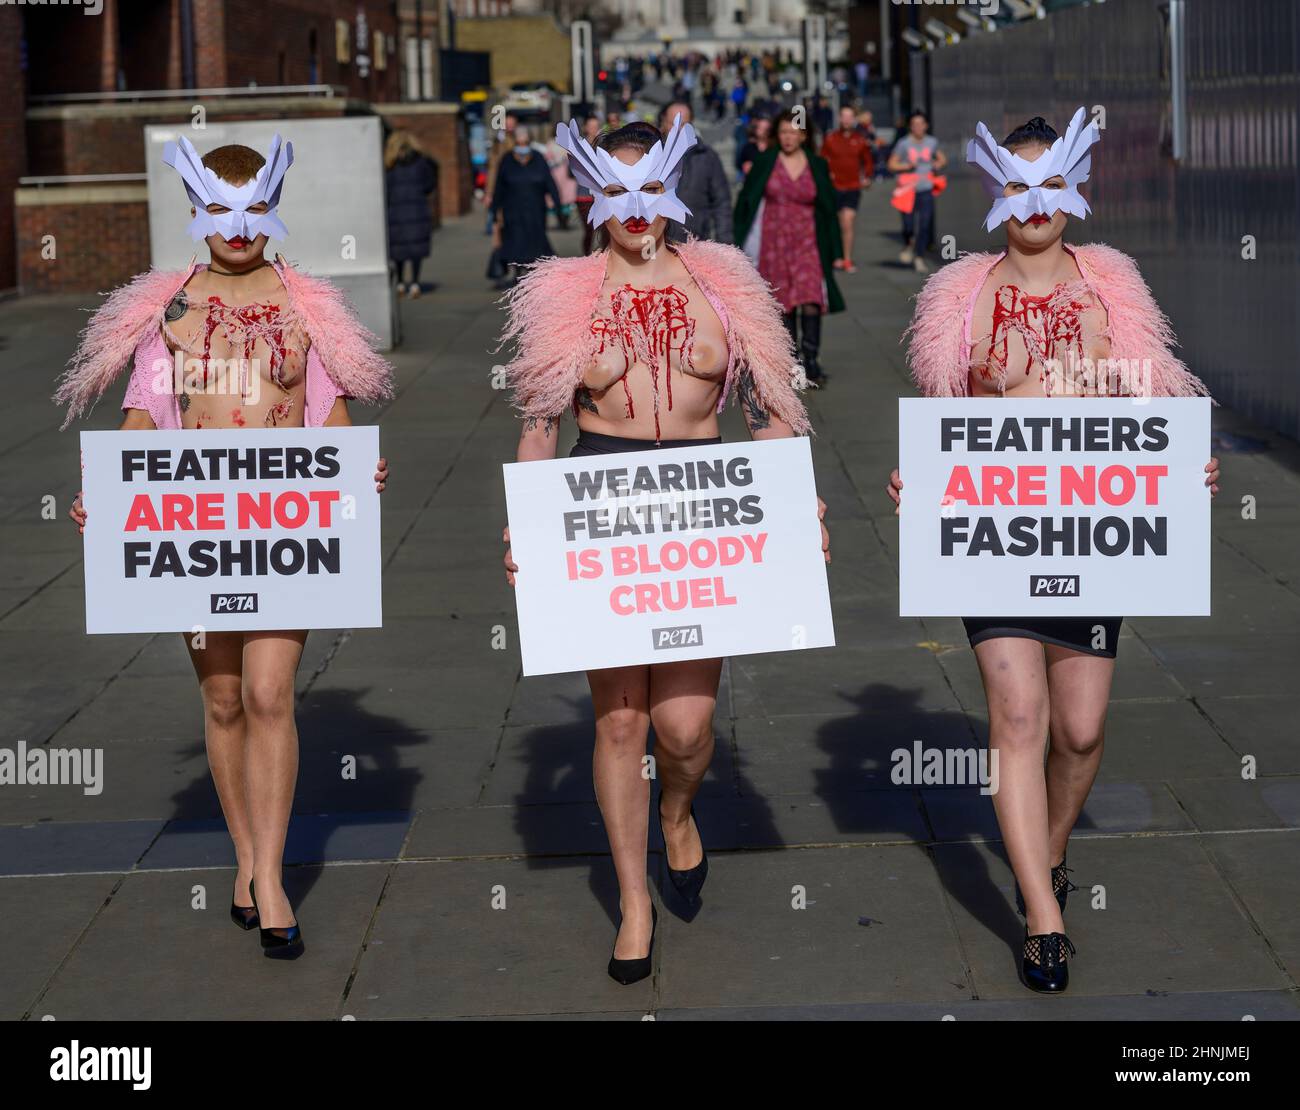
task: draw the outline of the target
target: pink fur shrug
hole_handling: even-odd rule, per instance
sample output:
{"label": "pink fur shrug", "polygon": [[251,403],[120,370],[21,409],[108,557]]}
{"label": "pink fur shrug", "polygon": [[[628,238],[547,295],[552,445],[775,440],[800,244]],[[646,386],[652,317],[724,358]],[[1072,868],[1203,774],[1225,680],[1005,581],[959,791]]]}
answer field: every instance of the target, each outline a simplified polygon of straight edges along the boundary
{"label": "pink fur shrug", "polygon": [[[590,327],[605,275],[607,252],[599,252],[586,257],[545,259],[535,265],[506,296],[508,316],[501,343],[515,342],[515,354],[505,368],[516,406],[526,418],[557,418],[573,406],[586,369],[596,355],[600,342]],[[779,305],[747,256],[734,246],[696,239],[672,246],[724,326],[728,348],[728,364],[716,411],[721,412],[740,374],[749,374],[760,402],[800,435],[810,432],[809,419],[796,391],[803,381],[791,339],[782,322]]]}
{"label": "pink fur shrug", "polygon": [[[80,336],[80,343],[58,383],[53,400],[68,407],[62,428],[89,410],[129,363],[134,366],[123,407],[148,409],[158,429],[181,427],[176,395],[154,388],[160,365],[172,360],[160,330],[166,306],[199,267],[193,263],[184,271],[147,271],[114,291],[92,317]],[[373,404],[392,396],[391,367],[374,349],[376,338],[362,325],[340,291],[333,283],[297,272],[280,258],[273,264],[286,291],[286,326],[306,334],[310,342],[307,358],[304,423],[309,427],[322,425],[338,395]]]}
{"label": "pink fur shrug", "polygon": [[[1154,299],[1132,258],[1101,243],[1065,249],[1074,257],[1085,284],[1106,311],[1110,358],[1141,365],[1149,360],[1150,396],[1208,396],[1208,389],[1173,352],[1176,341],[1171,326]],[[910,339],[907,359],[916,387],[927,397],[967,396],[970,357],[973,344],[971,324],[977,298],[995,264],[1006,254],[969,253],[932,274],[919,295],[914,317],[903,338]]]}

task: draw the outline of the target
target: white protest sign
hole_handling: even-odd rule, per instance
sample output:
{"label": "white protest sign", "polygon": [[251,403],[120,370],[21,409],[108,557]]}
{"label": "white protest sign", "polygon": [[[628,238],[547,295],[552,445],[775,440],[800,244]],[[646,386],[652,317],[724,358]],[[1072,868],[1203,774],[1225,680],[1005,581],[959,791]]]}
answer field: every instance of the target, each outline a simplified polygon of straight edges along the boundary
{"label": "white protest sign", "polygon": [[732,444],[705,445],[509,464],[503,466],[513,558],[519,569],[515,589],[524,675],[533,675],[829,646],[834,640],[809,444],[805,437]]}
{"label": "white protest sign", "polygon": [[260,630],[368,627],[381,626],[380,512],[373,476],[380,451],[377,427],[332,427],[307,429],[245,430],[98,431],[81,433],[84,502],[87,512],[84,550],[87,633]]}
{"label": "white protest sign", "polygon": [[1076,399],[900,399],[900,616],[1193,616],[1210,614],[1210,496],[1203,470],[1210,457],[1210,400],[1203,398]]}

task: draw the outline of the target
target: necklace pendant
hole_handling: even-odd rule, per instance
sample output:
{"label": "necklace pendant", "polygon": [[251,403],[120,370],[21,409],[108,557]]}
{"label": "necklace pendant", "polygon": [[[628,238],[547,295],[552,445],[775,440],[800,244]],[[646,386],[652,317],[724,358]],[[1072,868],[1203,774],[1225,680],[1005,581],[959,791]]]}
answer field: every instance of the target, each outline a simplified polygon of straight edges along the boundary
{"label": "necklace pendant", "polygon": [[182,412],[186,412],[190,406],[190,397],[188,393],[182,392],[178,398],[178,406]]}

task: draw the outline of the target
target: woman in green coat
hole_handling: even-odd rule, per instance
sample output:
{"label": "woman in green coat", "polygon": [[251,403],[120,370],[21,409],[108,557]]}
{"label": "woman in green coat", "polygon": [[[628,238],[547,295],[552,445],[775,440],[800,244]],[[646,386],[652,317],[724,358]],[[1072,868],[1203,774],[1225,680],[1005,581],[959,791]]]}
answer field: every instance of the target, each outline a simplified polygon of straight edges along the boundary
{"label": "woman in green coat", "polygon": [[835,281],[833,264],[843,254],[833,189],[826,161],[806,148],[807,131],[796,124],[794,112],[786,111],[775,120],[776,145],[756,158],[742,188],[735,207],[735,237],[781,302],[785,323],[798,351],[808,381],[818,387],[826,381],[819,364],[822,314],[843,310],[844,303]]}

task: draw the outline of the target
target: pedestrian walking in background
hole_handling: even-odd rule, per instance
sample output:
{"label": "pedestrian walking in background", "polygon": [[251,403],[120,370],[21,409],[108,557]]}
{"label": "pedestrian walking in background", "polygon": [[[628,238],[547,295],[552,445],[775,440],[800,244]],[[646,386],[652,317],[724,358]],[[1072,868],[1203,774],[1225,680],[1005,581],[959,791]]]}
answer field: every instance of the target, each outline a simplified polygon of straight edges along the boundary
{"label": "pedestrian walking in background", "polygon": [[[579,182],[576,193],[576,205],[579,219],[582,225],[582,252],[584,256],[592,253],[595,230],[587,218],[595,199],[589,190]],[[593,114],[585,117],[582,126],[583,138],[594,147],[602,129],[601,120]]]}
{"label": "pedestrian walking in background", "polygon": [[428,198],[437,185],[437,167],[422,150],[413,136],[408,131],[396,131],[390,135],[385,144],[385,187],[389,257],[396,281],[398,295],[416,298],[421,292],[419,273],[422,262],[431,252],[432,218]]}
{"label": "pedestrian walking in background", "polygon": [[795,343],[806,378],[814,387],[824,384],[824,376],[819,363],[822,315],[845,308],[834,278],[834,262],[842,253],[834,190],[825,159],[807,150],[805,129],[796,126],[794,113],[786,110],[775,122],[776,146],[757,156],[736,201],[735,216],[736,241],[755,263],[781,304],[785,325]]}
{"label": "pedestrian walking in background", "polygon": [[506,268],[525,267],[554,252],[546,233],[547,199],[558,206],[559,197],[554,180],[543,156],[532,148],[530,129],[521,124],[514,131],[514,150],[501,160],[498,168],[492,206],[495,216],[493,243],[499,265]]}
{"label": "pedestrian walking in background", "polygon": [[902,212],[904,248],[898,259],[906,265],[911,265],[921,274],[930,270],[923,257],[932,243],[934,223],[934,200],[937,184],[941,189],[943,184],[935,181],[934,173],[945,168],[947,160],[936,139],[929,133],[929,119],[923,111],[916,110],[909,116],[906,132],[895,145],[888,163],[890,171],[898,175],[902,194],[896,195],[895,202]]}
{"label": "pedestrian walking in background", "polygon": [[575,208],[577,197],[577,183],[569,171],[568,155],[558,144],[552,136],[545,146],[545,158],[555,183],[559,201],[555,208],[556,221],[559,230],[567,230]]}
{"label": "pedestrian walking in background", "polygon": [[745,143],[741,146],[736,156],[736,166],[741,176],[747,175],[752,165],[758,156],[770,148],[772,136],[772,122],[769,118],[757,116],[750,122]]}
{"label": "pedestrian walking in background", "polygon": [[[688,149],[681,160],[677,194],[690,213],[684,225],[675,221],[669,221],[666,236],[670,242],[684,241],[688,233],[694,237],[732,244],[732,213],[731,190],[718,154],[697,136],[695,144]],[[659,130],[666,135],[679,117],[683,125],[692,123],[692,110],[688,104],[677,102],[666,105],[659,119]]]}
{"label": "pedestrian walking in background", "polygon": [[839,114],[839,126],[827,135],[822,145],[821,153],[827,162],[836,194],[836,204],[843,248],[842,258],[835,261],[835,267],[850,273],[857,272],[852,260],[855,219],[863,190],[870,187],[874,173],[874,160],[870,143],[860,130],[855,112],[851,105],[841,106]]}

